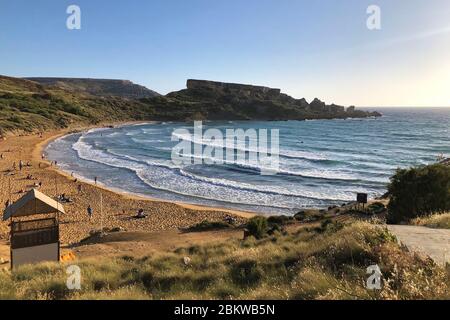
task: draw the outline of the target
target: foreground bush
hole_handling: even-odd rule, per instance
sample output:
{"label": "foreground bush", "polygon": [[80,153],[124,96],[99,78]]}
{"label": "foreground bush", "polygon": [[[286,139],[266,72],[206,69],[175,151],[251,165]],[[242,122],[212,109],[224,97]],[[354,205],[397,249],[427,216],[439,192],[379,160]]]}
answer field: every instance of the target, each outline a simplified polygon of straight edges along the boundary
{"label": "foreground bush", "polygon": [[267,218],[261,216],[257,216],[252,218],[248,221],[248,222],[246,227],[249,233],[249,235],[253,236],[257,239],[261,239],[262,238],[267,234],[268,228],[268,223]]}
{"label": "foreground bush", "polygon": [[[244,241],[235,240],[227,243],[205,245],[179,249],[172,253],[161,253],[142,258],[123,257],[77,261],[82,273],[81,291],[68,290],[65,285],[67,277],[65,265],[46,264],[21,268],[14,272],[0,271],[0,299],[436,299],[448,299],[450,270],[437,266],[431,261],[414,256],[398,245],[393,237],[386,229],[366,223],[356,223],[342,226],[337,231],[327,230],[321,233],[305,229],[287,236],[267,237],[261,240],[250,238]],[[379,292],[365,289],[367,277],[366,268],[374,263],[379,265],[383,275],[383,288]],[[184,260],[185,256],[191,258],[188,265]]]}
{"label": "foreground bush", "polygon": [[397,170],[396,174],[391,178],[391,182],[388,188],[391,199],[388,207],[389,211],[388,218],[388,223],[398,223],[408,221],[417,217],[429,215],[433,213],[441,213],[450,210],[450,166],[437,164],[425,167]]}
{"label": "foreground bush", "polygon": [[194,225],[186,229],[187,232],[200,232],[205,231],[218,230],[231,228],[234,226],[226,222],[218,221],[209,222],[211,221],[204,221],[202,222]]}

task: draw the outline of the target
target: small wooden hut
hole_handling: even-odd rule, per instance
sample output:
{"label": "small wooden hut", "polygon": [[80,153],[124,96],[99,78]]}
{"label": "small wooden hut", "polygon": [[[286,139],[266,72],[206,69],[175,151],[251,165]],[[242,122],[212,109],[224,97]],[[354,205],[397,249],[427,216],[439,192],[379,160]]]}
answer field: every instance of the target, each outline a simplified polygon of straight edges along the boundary
{"label": "small wooden hut", "polygon": [[18,266],[26,264],[31,264],[48,261],[54,261],[59,262],[60,256],[59,221],[59,214],[66,212],[61,204],[40,192],[33,189],[16,202],[7,207],[4,212],[3,217],[4,221],[10,220],[11,265],[12,269]]}

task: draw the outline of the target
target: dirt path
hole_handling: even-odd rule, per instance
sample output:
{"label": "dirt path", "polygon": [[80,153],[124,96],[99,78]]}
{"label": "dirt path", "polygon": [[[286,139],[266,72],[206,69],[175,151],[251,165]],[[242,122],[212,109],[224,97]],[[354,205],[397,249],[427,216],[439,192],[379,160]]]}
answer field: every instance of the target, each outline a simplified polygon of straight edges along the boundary
{"label": "dirt path", "polygon": [[429,256],[437,263],[441,264],[450,263],[450,230],[444,229],[435,229],[418,226],[389,225],[388,228],[392,233],[396,235],[399,241],[405,245],[411,250]]}

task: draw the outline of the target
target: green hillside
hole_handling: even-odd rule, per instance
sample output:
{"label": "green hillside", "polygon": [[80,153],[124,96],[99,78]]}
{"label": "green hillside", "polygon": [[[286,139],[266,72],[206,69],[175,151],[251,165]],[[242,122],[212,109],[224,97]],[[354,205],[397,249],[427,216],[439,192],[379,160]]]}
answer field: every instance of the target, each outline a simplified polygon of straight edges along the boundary
{"label": "green hillside", "polygon": [[90,125],[99,123],[138,120],[184,121],[197,120],[294,120],[381,116],[381,114],[355,110],[354,106],[346,109],[341,106],[326,104],[317,99],[309,103],[304,99],[295,99],[276,89],[246,85],[197,80],[188,80],[187,89],[161,96],[146,88],[124,80],[69,79],[63,78],[35,78],[31,80],[0,76],[0,135],[9,132],[32,132],[51,129],[66,128],[72,125]]}
{"label": "green hillside", "polygon": [[143,86],[135,84],[128,80],[93,79],[79,78],[26,78],[29,80],[39,83],[43,85],[57,87],[63,90],[103,97],[119,97],[133,99],[150,98],[159,96],[159,94]]}
{"label": "green hillside", "polygon": [[73,124],[95,124],[106,121],[118,121],[150,119],[152,108],[135,100],[124,99],[119,97],[112,97],[104,98],[78,92],[70,91],[56,87],[42,85],[28,80],[0,76],[0,133],[18,130],[28,132],[60,128],[65,128]]}

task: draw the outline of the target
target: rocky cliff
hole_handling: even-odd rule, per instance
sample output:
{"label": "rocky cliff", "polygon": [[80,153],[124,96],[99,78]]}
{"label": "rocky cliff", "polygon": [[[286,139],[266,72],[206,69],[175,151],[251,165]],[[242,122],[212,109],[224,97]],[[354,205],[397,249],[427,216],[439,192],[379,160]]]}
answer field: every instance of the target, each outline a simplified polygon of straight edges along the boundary
{"label": "rocky cliff", "polygon": [[[304,99],[297,99],[282,93],[280,89],[251,85],[189,79],[187,83],[187,89],[171,93],[164,97],[161,97],[155,105],[159,113],[164,114],[170,119],[180,118],[191,119],[230,120],[294,120],[319,119],[373,117],[382,116],[378,113],[361,111],[352,106],[348,108],[333,104],[329,105],[316,98],[310,104]],[[168,114],[167,110],[173,110],[172,114]]]}

